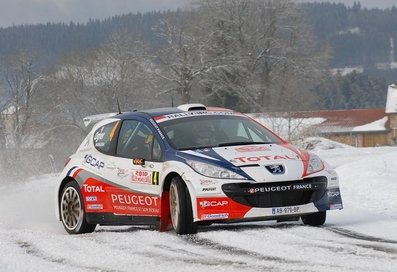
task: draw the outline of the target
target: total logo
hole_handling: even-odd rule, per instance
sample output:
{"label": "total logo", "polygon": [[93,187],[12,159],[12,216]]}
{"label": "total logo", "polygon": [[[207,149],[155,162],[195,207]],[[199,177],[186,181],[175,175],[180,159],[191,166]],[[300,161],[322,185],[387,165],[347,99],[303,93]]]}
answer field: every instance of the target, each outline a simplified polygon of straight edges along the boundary
{"label": "total logo", "polygon": [[85,184],[83,184],[83,191],[88,193],[97,192],[105,192],[105,191],[102,186],[98,186],[92,185],[92,186]]}
{"label": "total logo", "polygon": [[201,208],[212,207],[223,207],[229,204],[230,203],[226,200],[221,200],[223,201],[201,201],[200,204]]}

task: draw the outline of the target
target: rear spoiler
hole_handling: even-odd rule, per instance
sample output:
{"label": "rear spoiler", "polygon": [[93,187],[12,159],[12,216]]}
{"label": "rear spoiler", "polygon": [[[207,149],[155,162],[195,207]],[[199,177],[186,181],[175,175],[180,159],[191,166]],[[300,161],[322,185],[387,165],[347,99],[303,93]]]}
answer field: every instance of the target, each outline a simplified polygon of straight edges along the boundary
{"label": "rear spoiler", "polygon": [[100,114],[88,116],[83,118],[83,120],[85,127],[87,127],[91,124],[94,124],[104,119],[112,117],[117,115],[120,113],[103,113],[105,114]]}

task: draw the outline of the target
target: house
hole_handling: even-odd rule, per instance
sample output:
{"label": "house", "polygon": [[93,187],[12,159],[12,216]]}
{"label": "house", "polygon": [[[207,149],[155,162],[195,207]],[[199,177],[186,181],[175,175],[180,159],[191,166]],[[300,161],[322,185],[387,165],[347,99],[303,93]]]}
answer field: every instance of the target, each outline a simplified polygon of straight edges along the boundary
{"label": "house", "polygon": [[322,111],[314,111],[270,114],[252,114],[252,116],[260,122],[266,124],[277,133],[281,135],[286,139],[291,140],[291,132],[299,137],[313,135],[321,136],[331,140],[358,147],[368,147],[390,145],[397,145],[397,85],[390,85],[388,89],[386,108],[361,109]]}
{"label": "house", "polygon": [[342,110],[327,111],[309,112],[311,113],[299,112],[295,113],[295,118],[311,118],[315,117],[325,119],[322,123],[317,125],[317,129],[316,131],[318,135],[334,141],[358,147],[365,147],[389,145],[391,144],[389,124],[390,124],[389,119],[385,114],[385,109],[381,108],[377,108],[373,109],[364,109]]}

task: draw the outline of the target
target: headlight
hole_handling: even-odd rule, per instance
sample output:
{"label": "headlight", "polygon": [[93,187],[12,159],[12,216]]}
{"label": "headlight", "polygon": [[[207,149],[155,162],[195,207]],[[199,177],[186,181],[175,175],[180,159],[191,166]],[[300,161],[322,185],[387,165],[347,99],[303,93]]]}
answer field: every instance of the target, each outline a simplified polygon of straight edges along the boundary
{"label": "headlight", "polygon": [[309,158],[308,162],[307,175],[314,174],[312,173],[318,172],[324,169],[324,165],[322,161],[317,155],[310,153],[309,154]]}
{"label": "headlight", "polygon": [[186,160],[187,164],[192,167],[195,171],[202,175],[213,178],[226,179],[247,179],[242,176],[236,173],[221,167],[218,167],[213,165],[200,162],[196,161]]}

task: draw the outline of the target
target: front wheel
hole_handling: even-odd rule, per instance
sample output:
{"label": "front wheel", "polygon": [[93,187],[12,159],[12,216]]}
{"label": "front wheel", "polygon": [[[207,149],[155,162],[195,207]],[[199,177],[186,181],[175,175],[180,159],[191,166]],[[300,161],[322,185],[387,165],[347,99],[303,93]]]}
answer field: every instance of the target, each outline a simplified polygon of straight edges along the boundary
{"label": "front wheel", "polygon": [[61,219],[64,227],[66,231],[70,234],[75,234],[90,233],[95,230],[96,224],[89,224],[86,220],[82,195],[80,189],[78,185],[75,181],[70,181],[64,187],[60,201],[60,205]]}
{"label": "front wheel", "polygon": [[174,229],[177,234],[192,234],[197,233],[197,225],[193,221],[193,214],[191,200],[189,192],[183,180],[179,177],[174,177],[171,182],[170,189],[170,212],[172,224]]}
{"label": "front wheel", "polygon": [[306,225],[315,226],[319,226],[324,224],[326,220],[326,211],[322,211],[320,212],[319,212],[307,215],[301,217],[304,224]]}

